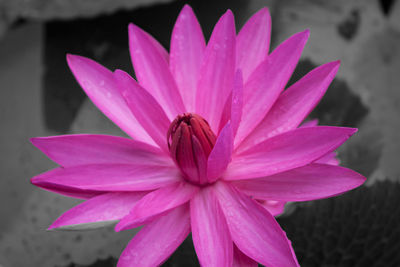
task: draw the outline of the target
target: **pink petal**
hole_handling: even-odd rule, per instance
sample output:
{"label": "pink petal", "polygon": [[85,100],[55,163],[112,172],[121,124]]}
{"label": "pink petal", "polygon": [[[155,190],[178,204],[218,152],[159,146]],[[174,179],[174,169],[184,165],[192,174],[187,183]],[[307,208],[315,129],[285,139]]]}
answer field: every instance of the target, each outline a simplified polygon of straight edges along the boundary
{"label": "pink petal", "polygon": [[267,176],[306,165],[316,160],[326,154],[333,151],[343,143],[353,134],[358,130],[353,128],[338,127],[320,126],[316,127],[299,128],[273,137],[257,145],[234,156],[224,176],[226,180],[235,180],[256,178]]}
{"label": "pink petal", "polygon": [[245,139],[238,149],[238,151],[242,151],[251,147],[275,135],[297,128],[304,119],[312,110],[320,100],[325,93],[329,85],[332,81],[338,70],[340,62],[336,61],[321,66],[313,70],[282,93],[271,109],[254,131]]}
{"label": "pink petal", "polygon": [[90,199],[80,204],[69,210],[59,217],[48,229],[48,230],[56,228],[62,230],[82,230],[93,229],[109,225],[115,224],[118,220],[127,215],[132,208],[136,203],[141,198],[147,193],[143,192],[130,192],[128,193],[106,193]]}
{"label": "pink petal", "polygon": [[105,193],[107,193],[105,191],[93,190],[85,190],[72,187],[57,184],[53,184],[49,182],[44,181],[40,182],[34,181],[36,180],[31,179],[31,183],[40,188],[47,191],[59,194],[70,197],[81,199],[89,199]]}
{"label": "pink petal", "polygon": [[170,120],[174,119],[178,114],[182,114],[185,110],[183,102],[169,68],[168,64],[159,52],[152,41],[148,38],[147,34],[135,25],[131,24],[129,26],[129,39],[131,58],[135,71],[136,76],[141,86],[143,86],[156,100],[164,109],[166,114]]}
{"label": "pink petal", "polygon": [[[201,184],[206,184],[207,182],[207,162],[208,160],[204,150],[199,140],[194,136],[192,136],[192,146],[194,154],[196,158],[197,168],[199,180],[200,185]],[[185,163],[183,159],[181,159],[181,163]],[[181,166],[184,167],[186,166]]]}
{"label": "pink petal", "polygon": [[190,232],[190,218],[188,205],[182,205],[169,212],[164,216],[144,226],[133,238],[122,253],[117,264],[118,267],[129,267],[134,266],[147,267],[160,266],[175,250],[184,240]]}
{"label": "pink petal", "polygon": [[205,188],[194,196],[190,203],[191,219],[192,237],[197,256],[202,266],[232,266],[233,252],[233,243],[225,219],[218,202],[213,193],[209,188]]}
{"label": "pink petal", "polygon": [[141,164],[115,164],[83,165],[64,168],[58,168],[44,173],[32,178],[31,182],[35,185],[51,190],[54,186],[55,188],[62,187],[72,188],[82,190],[107,191],[136,191],[153,190],[168,185],[172,184],[180,180],[179,173],[175,167],[166,167],[160,166],[156,168],[152,165],[148,166]]}
{"label": "pink petal", "polygon": [[200,26],[193,11],[189,5],[185,5],[179,15],[174,27],[171,38],[170,59],[170,69],[173,76],[174,77],[183,100],[187,111],[195,111],[195,105],[196,89],[199,75],[200,67],[202,61],[205,48],[205,40]]}
{"label": "pink petal", "polygon": [[309,36],[309,30],[296,34],[284,42],[273,51],[270,56],[257,67],[248,79],[244,87],[243,114],[247,114],[243,117],[239,127],[235,141],[235,147],[240,144],[245,137],[261,122],[279,96],[293,72],[300,57],[302,51]]}
{"label": "pink petal", "polygon": [[231,125],[234,138],[235,136],[241,120],[242,115],[243,99],[243,81],[242,74],[241,70],[237,70],[235,76],[234,84],[231,95],[228,98],[225,104],[220,123],[219,128],[219,133],[229,120],[231,121]]}
{"label": "pink petal", "polygon": [[355,188],[359,186],[365,182],[365,177],[349,169],[341,167],[324,164],[311,164],[309,165],[263,178],[237,181],[231,183],[243,192],[256,198],[267,199],[281,201],[305,201],[335,196]]}
{"label": "pink petal", "polygon": [[120,70],[115,70],[115,77],[117,79],[123,95],[132,113],[155,142],[163,151],[169,154],[169,151],[167,145],[167,132],[171,122],[166,115],[162,107],[157,102],[148,92],[138,85],[134,79],[130,75],[125,72]]}
{"label": "pink petal", "polygon": [[221,182],[217,182],[214,188],[221,207],[225,215],[232,239],[236,246],[245,254],[260,263],[267,266],[297,266],[296,261],[290,247],[288,239],[272,215],[265,209],[258,204],[251,198],[246,196],[228,184]]}
{"label": "pink petal", "polygon": [[146,36],[148,40],[149,41],[151,42],[153,46],[161,56],[167,63],[168,64],[170,59],[167,51],[155,38],[148,33],[140,29],[142,34]]}
{"label": "pink petal", "polygon": [[88,96],[99,109],[111,120],[130,136],[134,139],[150,144],[154,144],[153,140],[148,135],[129,111],[129,109],[119,91],[113,75],[110,71],[94,61],[84,57],[67,54],[67,61],[70,68],[76,79]]}
{"label": "pink petal", "polygon": [[224,105],[232,89],[235,66],[235,26],[232,12],[229,9],[220,19],[215,27],[206,49],[200,71],[199,82],[197,88],[196,109],[196,113],[204,117],[209,123],[214,132],[217,132]]}
{"label": "pink petal", "polygon": [[273,216],[277,216],[283,213],[285,207],[286,201],[265,200],[258,199],[257,198],[257,202],[259,202],[263,207],[267,209],[269,213]]}
{"label": "pink petal", "polygon": [[148,194],[139,201],[134,207],[129,214],[125,217],[116,225],[115,230],[118,231],[124,230],[139,226],[147,219],[172,209],[183,204],[187,202],[198,192],[199,188],[190,184],[186,182],[181,182],[165,187],[161,188]]}
{"label": "pink petal", "polygon": [[318,125],[318,119],[311,119],[313,120],[309,120],[302,123],[299,127],[314,127]]}
{"label": "pink petal", "polygon": [[47,137],[31,138],[31,142],[52,160],[64,167],[68,167],[76,165],[99,164],[103,163],[110,164],[126,163],[124,164],[147,162],[145,164],[169,166],[173,165],[171,159],[168,157],[157,148],[143,143],[120,137],[103,135],[78,134],[80,135],[67,135]]}
{"label": "pink petal", "polygon": [[234,245],[234,251],[233,255],[234,255],[233,259],[233,263],[232,267],[258,267],[258,263],[256,262],[252,259],[248,257],[244,254]]}
{"label": "pink petal", "polygon": [[318,163],[325,164],[334,165],[336,166],[340,164],[340,160],[337,157],[337,153],[335,152],[330,152],[320,158],[313,163]]}
{"label": "pink petal", "polygon": [[207,167],[207,178],[209,182],[213,182],[217,180],[226,169],[231,160],[232,153],[233,149],[233,138],[232,129],[230,123],[227,123],[225,127],[222,130],[216,141],[215,145],[208,158]]}
{"label": "pink petal", "polygon": [[268,8],[264,8],[260,10],[249,19],[240,31],[236,39],[237,43],[236,52],[237,57],[236,62],[237,68],[242,69],[245,82],[254,70],[268,55],[271,31],[271,19]]}
{"label": "pink petal", "polygon": [[236,74],[235,79],[234,86],[232,92],[231,116],[231,121],[233,136],[235,137],[240,124],[242,118],[243,100],[243,79],[242,74],[240,70],[238,70]]}

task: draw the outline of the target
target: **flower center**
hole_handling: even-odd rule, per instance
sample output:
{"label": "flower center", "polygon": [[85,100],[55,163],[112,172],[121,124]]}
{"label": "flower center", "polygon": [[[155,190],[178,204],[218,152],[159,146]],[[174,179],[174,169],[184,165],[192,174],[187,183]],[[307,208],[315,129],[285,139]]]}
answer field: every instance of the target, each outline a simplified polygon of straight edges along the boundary
{"label": "flower center", "polygon": [[177,116],[170,126],[167,135],[168,146],[172,157],[181,170],[186,180],[195,184],[203,185],[208,183],[206,175],[207,163],[207,159],[215,144],[216,138],[207,121],[199,115],[192,113],[186,113]]}

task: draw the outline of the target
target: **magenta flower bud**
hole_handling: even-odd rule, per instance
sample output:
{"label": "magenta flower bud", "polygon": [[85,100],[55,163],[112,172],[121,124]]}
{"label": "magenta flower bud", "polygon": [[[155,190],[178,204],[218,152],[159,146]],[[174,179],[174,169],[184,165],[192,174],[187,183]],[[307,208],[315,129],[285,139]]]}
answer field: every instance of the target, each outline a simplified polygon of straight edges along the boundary
{"label": "magenta flower bud", "polygon": [[168,145],[171,155],[175,162],[181,170],[186,180],[195,184],[202,185],[207,183],[206,170],[207,159],[215,144],[216,138],[207,121],[197,114],[189,113],[185,113],[177,116],[171,124],[167,133],[167,137]]}

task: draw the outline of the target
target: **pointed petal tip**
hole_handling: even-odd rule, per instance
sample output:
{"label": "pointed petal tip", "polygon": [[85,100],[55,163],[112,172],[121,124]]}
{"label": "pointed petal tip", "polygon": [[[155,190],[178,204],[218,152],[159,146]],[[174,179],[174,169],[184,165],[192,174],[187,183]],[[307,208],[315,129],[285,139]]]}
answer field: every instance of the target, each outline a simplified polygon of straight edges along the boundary
{"label": "pointed petal tip", "polygon": [[58,227],[56,223],[57,221],[57,220],[51,224],[46,230],[47,231],[55,231],[57,227]]}
{"label": "pointed petal tip", "polygon": [[318,67],[318,68],[322,68],[322,67],[330,69],[331,72],[337,72],[340,66],[341,62],[340,60],[335,60],[337,61],[332,61],[324,64]]}
{"label": "pointed petal tip", "polygon": [[349,128],[350,135],[351,135],[355,134],[358,130],[358,128]]}
{"label": "pointed petal tip", "polygon": [[135,27],[137,27],[135,24],[131,23],[129,23],[128,26],[128,30],[131,31],[135,29]]}
{"label": "pointed petal tip", "polygon": [[39,144],[40,146],[40,140],[43,138],[39,137],[33,137],[28,140],[36,147],[38,147]]}
{"label": "pointed petal tip", "polygon": [[341,63],[341,61],[339,60],[334,60],[336,61],[331,61],[326,63],[320,66],[328,66],[332,68],[339,67]]}
{"label": "pointed petal tip", "polygon": [[31,137],[29,140],[33,145],[40,149],[41,149],[42,144],[45,142],[50,140],[50,142],[53,137],[54,139],[54,136],[46,136],[42,137],[38,136],[40,137]]}
{"label": "pointed petal tip", "polygon": [[220,24],[225,26],[223,27],[231,27],[232,24],[234,28],[235,27],[235,23],[234,16],[233,12],[229,9],[227,9],[227,10],[219,19],[217,23],[214,28],[218,26]]}
{"label": "pointed petal tip", "polygon": [[225,20],[230,23],[232,23],[233,22],[234,24],[234,15],[231,9],[227,9],[227,11],[221,16],[220,20],[224,20],[225,22]]}
{"label": "pointed petal tip", "polygon": [[129,23],[128,28],[128,33],[130,38],[131,38],[138,35],[142,34],[142,32],[141,28],[136,25],[133,23]]}
{"label": "pointed petal tip", "polygon": [[46,182],[43,182],[42,175],[44,174],[41,174],[37,175],[31,178],[30,181],[31,184],[40,188],[45,188],[46,184]]}
{"label": "pointed petal tip", "polygon": [[114,230],[116,232],[120,232],[124,230],[123,227],[123,225],[122,227],[119,223],[115,225]]}
{"label": "pointed petal tip", "polygon": [[83,56],[72,54],[67,53],[66,56],[67,63],[69,67],[74,75],[74,76],[79,77],[79,75],[77,76],[79,69],[83,67],[82,65],[87,66],[94,68],[102,67],[99,63],[94,60]]}
{"label": "pointed petal tip", "polygon": [[295,36],[300,39],[305,43],[309,38],[310,34],[310,30],[308,29],[305,30],[300,32],[299,32],[294,35]]}
{"label": "pointed petal tip", "polygon": [[266,7],[261,8],[258,12],[265,14],[269,14],[270,13],[269,8],[265,6]]}
{"label": "pointed petal tip", "polygon": [[308,29],[305,30],[300,32],[298,32],[294,34],[285,41],[290,40],[296,40],[300,41],[300,40],[304,43],[306,43],[310,35],[310,30]]}
{"label": "pointed petal tip", "polygon": [[185,4],[182,8],[181,13],[186,12],[194,13],[192,8],[189,4]]}
{"label": "pointed petal tip", "polygon": [[267,19],[270,23],[271,19],[271,17],[269,8],[268,7],[264,7],[262,8],[256,12],[253,16],[258,16],[264,18],[262,19]]}
{"label": "pointed petal tip", "polygon": [[86,61],[91,60],[87,58],[82,56],[68,53],[66,55],[66,59],[68,64],[70,67],[71,68],[73,67],[70,65],[74,65],[78,63],[84,61]]}
{"label": "pointed petal tip", "polygon": [[355,188],[359,187],[360,186],[366,182],[367,178],[361,174],[359,173],[358,172],[359,176],[358,179],[359,177],[359,184],[354,187]]}
{"label": "pointed petal tip", "polygon": [[35,176],[31,178],[30,181],[31,184],[36,186],[40,184],[40,179],[39,181],[38,176]]}
{"label": "pointed petal tip", "polygon": [[76,55],[68,53],[66,53],[66,58],[67,62],[68,62],[74,59],[75,56],[76,58]]}
{"label": "pointed petal tip", "polygon": [[36,175],[38,176],[35,176],[30,179],[30,183],[34,186],[38,187],[42,189],[45,189],[46,191],[46,185],[45,181],[44,184],[41,178],[41,175]]}
{"label": "pointed petal tip", "polygon": [[[137,226],[132,227],[129,223],[129,221],[124,221],[123,218],[125,217],[121,218],[119,222],[115,225],[114,230],[115,232],[119,232],[131,229],[137,227]],[[143,224],[140,225],[143,226],[147,223]],[[128,213],[127,217],[129,215]]]}
{"label": "pointed petal tip", "polygon": [[223,14],[229,16],[233,16],[233,13],[231,9],[227,9],[227,11]]}
{"label": "pointed petal tip", "polygon": [[179,14],[177,20],[178,25],[180,23],[178,22],[186,24],[187,23],[193,23],[193,21],[197,21],[196,15],[192,8],[189,4],[185,4],[182,8]]}

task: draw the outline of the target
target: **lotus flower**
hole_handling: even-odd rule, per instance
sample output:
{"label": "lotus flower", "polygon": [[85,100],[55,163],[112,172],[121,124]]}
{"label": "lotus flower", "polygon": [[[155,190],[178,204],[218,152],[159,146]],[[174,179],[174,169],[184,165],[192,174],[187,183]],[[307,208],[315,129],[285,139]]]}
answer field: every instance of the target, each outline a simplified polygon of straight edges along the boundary
{"label": "lotus flower", "polygon": [[332,152],[357,131],[352,128],[320,126],[298,127],[321,98],[338,70],[339,61],[328,63],[313,70],[286,90],[284,88],[296,65],[309,35],[308,30],[295,34],[269,53],[271,19],[267,8],[254,14],[236,36],[233,14],[228,10],[218,21],[207,44],[194,14],[187,4],[181,12],[173,30],[169,55],[156,40],[135,25],[129,25],[129,46],[137,81],[124,71],[118,70],[112,72],[90,59],[73,55],[67,55],[69,67],[88,96],[101,111],[131,138],[88,134],[33,138],[31,142],[61,166],[33,178],[31,183],[44,189],[86,201],[66,212],[51,225],[48,229],[85,229],[117,223],[114,230],[119,231],[144,225],[127,246],[119,259],[118,266],[154,266],[163,263],[191,232],[196,253],[202,266],[257,266],[257,262],[267,266],[298,266],[297,261],[289,241],[271,213],[259,203],[264,201],[272,205],[292,201],[308,201],[337,195],[361,185],[366,178],[351,170],[325,163],[327,158],[332,159]]}

